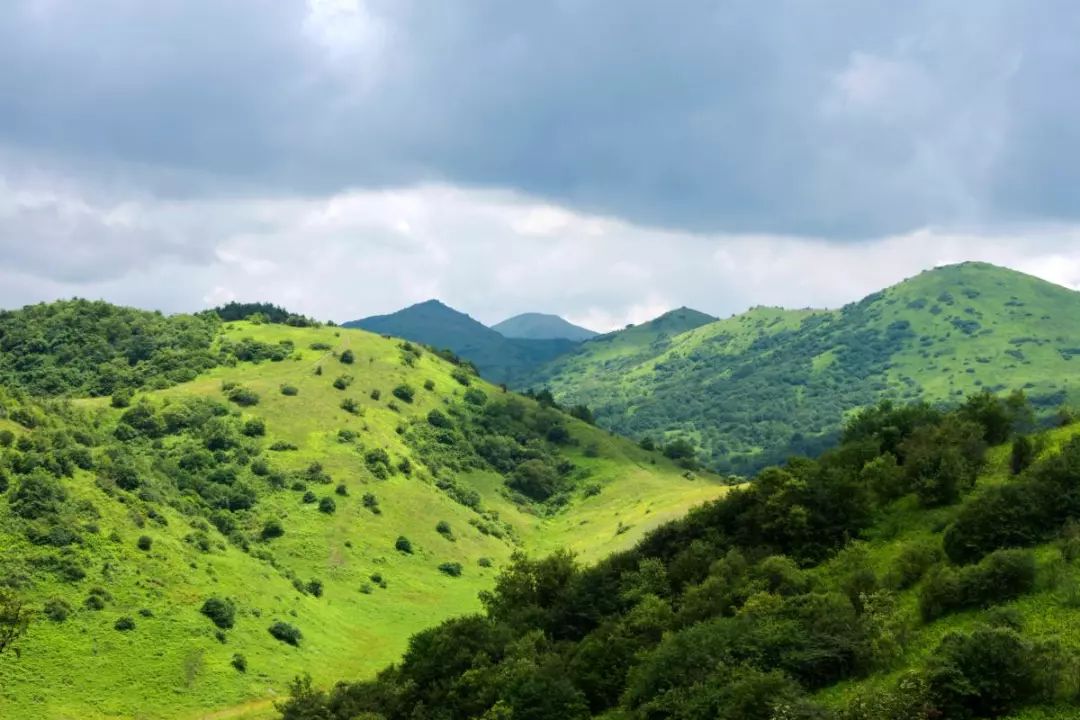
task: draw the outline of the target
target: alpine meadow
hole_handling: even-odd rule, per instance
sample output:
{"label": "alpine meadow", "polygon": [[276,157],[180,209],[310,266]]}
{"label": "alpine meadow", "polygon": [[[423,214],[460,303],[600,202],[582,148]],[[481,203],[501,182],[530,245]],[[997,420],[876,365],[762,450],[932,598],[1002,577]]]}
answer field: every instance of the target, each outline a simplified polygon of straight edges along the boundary
{"label": "alpine meadow", "polygon": [[1063,0],[966,2],[646,0],[426,3],[413,0],[9,0],[0,3],[0,720],[1074,720],[1080,717],[1080,124],[1080,5]]}

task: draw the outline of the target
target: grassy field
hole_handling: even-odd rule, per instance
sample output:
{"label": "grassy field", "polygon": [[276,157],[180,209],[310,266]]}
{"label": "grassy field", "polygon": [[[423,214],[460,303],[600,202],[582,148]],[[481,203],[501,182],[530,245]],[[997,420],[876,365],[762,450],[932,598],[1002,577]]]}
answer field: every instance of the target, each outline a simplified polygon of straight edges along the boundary
{"label": "grassy field", "polygon": [[[299,471],[317,460],[335,483],[324,488],[336,500],[336,511],[328,516],[287,490],[260,496],[255,522],[277,517],[285,528],[285,535],[258,547],[271,555],[272,563],[220,540],[204,553],[185,540],[193,531],[192,519],[163,506],[166,525],[139,522],[132,508],[101,492],[90,473],[81,473],[67,486],[72,499],[92,502],[101,515],[81,551],[95,560],[84,581],[63,583],[23,562],[27,592],[35,603],[60,597],[75,609],[65,623],[39,619],[22,645],[22,658],[0,657],[0,717],[99,720],[118,718],[265,718],[293,675],[308,670],[317,682],[362,677],[396,659],[409,635],[449,617],[478,610],[477,592],[488,587],[511,552],[543,553],[569,546],[586,562],[636,542],[647,530],[724,491],[719,479],[703,474],[689,475],[660,456],[579,421],[567,421],[575,442],[564,453],[601,487],[598,495],[577,494],[567,509],[546,517],[507,499],[500,475],[473,471],[457,479],[480,493],[484,509],[497,511],[517,540],[486,535],[470,524],[477,514],[440,491],[398,431],[400,425],[454,401],[465,389],[450,375],[454,367],[426,352],[411,368],[403,363],[399,342],[356,330],[233,323],[224,326],[227,339],[292,340],[297,350],[285,361],[216,368],[188,383],[149,394],[157,404],[197,395],[222,398],[222,383],[237,382],[259,394],[261,401],[241,413],[266,421],[266,443],[287,442],[297,450],[268,454],[284,470]],[[221,642],[198,607],[210,595],[234,598],[238,609],[236,625]],[[361,449],[384,448],[394,460],[412,457],[415,471],[378,480],[363,466]],[[0,515],[0,540],[7,558],[33,558],[37,550]],[[266,631],[275,620],[289,621],[304,633],[298,648],[282,644]],[[405,381],[417,389],[414,401],[391,409],[392,389]],[[101,413],[101,423],[115,423],[117,414],[104,398],[77,402]],[[82,608],[90,587],[102,587],[110,598],[101,611]],[[322,597],[296,591],[290,577],[324,582]],[[377,494],[381,514],[373,514],[360,500],[365,491]],[[119,617],[133,617],[136,629],[123,633],[112,628]],[[411,555],[394,550],[397,537],[407,536],[415,549]],[[355,377],[347,390],[336,390],[331,382],[342,373]],[[438,565],[457,562],[463,569],[460,577],[447,576]],[[361,409],[354,415],[340,408],[343,397],[354,398]],[[238,672],[230,663],[237,652],[247,659],[247,672]],[[144,533],[153,539],[150,551],[138,550],[135,540]],[[356,443],[338,442],[342,428],[359,433]],[[441,520],[450,524],[453,540],[435,530]],[[337,359],[348,348],[356,358],[350,366]],[[333,495],[336,483],[346,484],[348,496]],[[279,392],[286,383],[299,391],[291,397]],[[502,391],[475,381],[491,397]],[[25,431],[6,420],[0,423],[18,433]],[[371,578],[381,575],[385,589]]]}

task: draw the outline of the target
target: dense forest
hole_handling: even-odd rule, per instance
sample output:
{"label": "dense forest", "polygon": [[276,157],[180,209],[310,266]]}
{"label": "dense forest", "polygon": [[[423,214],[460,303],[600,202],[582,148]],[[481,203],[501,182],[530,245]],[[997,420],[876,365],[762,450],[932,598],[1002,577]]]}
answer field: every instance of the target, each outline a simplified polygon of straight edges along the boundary
{"label": "dense forest", "polygon": [[[345,682],[323,693],[301,677],[280,709],[284,720],[370,718],[606,718],[899,720],[998,717],[1031,705],[1052,706],[1077,700],[1076,674],[1080,661],[1073,650],[1027,633],[1026,618],[1009,603],[1052,583],[1076,557],[1080,437],[1065,441],[1060,448],[1039,447],[1047,439],[1030,435],[1032,410],[1020,393],[1004,400],[982,392],[949,413],[921,404],[899,406],[883,403],[856,414],[845,426],[840,444],[817,459],[797,458],[761,472],[752,483],[654,531],[633,549],[584,568],[567,552],[536,560],[518,555],[483,598],[484,614],[453,619],[413,637],[404,658],[371,681]],[[1059,543],[1061,557],[1048,563],[1027,549],[1051,541]],[[998,463],[1008,477],[980,488],[975,481]],[[918,523],[932,518],[932,531],[907,533],[897,523]],[[953,631],[934,631],[965,612],[970,620]],[[849,689],[837,696],[825,691],[843,685]],[[912,650],[929,641],[929,653]]]}

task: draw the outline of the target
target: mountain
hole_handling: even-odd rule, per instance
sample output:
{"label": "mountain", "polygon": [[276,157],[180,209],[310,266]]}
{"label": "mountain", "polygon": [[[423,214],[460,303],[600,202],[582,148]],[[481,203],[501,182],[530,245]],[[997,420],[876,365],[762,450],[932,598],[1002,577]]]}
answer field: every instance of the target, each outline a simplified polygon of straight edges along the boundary
{"label": "mountain", "polygon": [[590,405],[600,425],[628,436],[686,437],[700,448],[702,458],[715,469],[745,474],[796,453],[816,453],[833,442],[844,414],[880,399],[950,401],[982,387],[999,393],[1022,388],[1044,414],[1076,396],[1080,356],[1080,293],[1010,270],[981,263],[966,263],[931,270],[837,310],[790,310],[758,307],[738,316],[672,331],[658,339],[636,327],[597,338],[539,368],[521,382],[527,386],[549,388],[562,403]]}
{"label": "mountain", "polygon": [[508,338],[533,339],[562,339],[580,342],[595,337],[598,333],[573,324],[556,315],[539,313],[525,313],[514,316],[492,326],[491,329]]}
{"label": "mountain", "polygon": [[7,598],[13,597],[37,614],[14,652],[0,652],[0,717],[7,719],[265,717],[296,675],[309,671],[318,683],[370,673],[401,655],[409,636],[449,616],[479,611],[478,593],[488,589],[516,551],[540,555],[570,547],[588,562],[631,546],[651,529],[728,490],[714,475],[695,473],[549,406],[486,383],[468,370],[414,345],[360,330],[220,320],[216,315],[171,316],[72,300],[0,315],[0,623],[6,623]]}
{"label": "mountain", "polygon": [[403,309],[389,315],[375,316],[344,323],[344,327],[357,328],[422,343],[438,349],[448,349],[474,364],[484,378],[493,382],[519,385],[519,380],[541,364],[573,349],[577,343],[566,339],[532,339],[508,338],[468,316],[436,300],[430,300]]}
{"label": "mountain", "polygon": [[763,471],[755,481],[656,530],[630,550],[583,568],[568,554],[515,559],[484,600],[484,613],[447,621],[413,637],[402,660],[373,678],[347,677],[327,694],[299,684],[282,708],[282,720],[427,717],[433,707],[441,718],[675,719],[914,720],[997,718],[1076,718],[1080,631],[1076,477],[1080,476],[1080,426],[1073,424],[1035,437],[1013,434],[1009,426],[1027,413],[1015,404],[977,394],[947,414],[923,406],[877,407],[853,417],[842,444],[815,460],[803,458]]}

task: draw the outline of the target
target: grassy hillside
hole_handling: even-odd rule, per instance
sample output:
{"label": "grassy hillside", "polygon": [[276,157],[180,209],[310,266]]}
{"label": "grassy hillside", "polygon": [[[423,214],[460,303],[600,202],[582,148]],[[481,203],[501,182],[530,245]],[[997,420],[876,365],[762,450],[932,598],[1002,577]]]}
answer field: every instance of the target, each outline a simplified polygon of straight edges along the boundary
{"label": "grassy hillside", "polygon": [[[0,579],[40,614],[20,644],[21,656],[0,654],[0,716],[7,718],[174,718],[262,716],[296,673],[310,669],[317,682],[368,674],[399,656],[409,635],[446,617],[479,609],[478,597],[517,549],[533,554],[571,547],[589,562],[631,544],[653,527],[726,490],[713,477],[692,475],[652,453],[529,399],[507,394],[433,354],[404,343],[353,329],[225,323],[207,351],[216,364],[187,382],[153,391],[66,402],[33,399],[14,390],[0,392]],[[234,625],[222,630],[199,610],[212,597],[234,605]],[[268,628],[281,621],[303,633],[296,646],[273,637]],[[511,488],[526,488],[543,487],[534,499]]]}
{"label": "grassy hillside", "polygon": [[328,696],[298,684],[283,720],[311,717],[404,719],[437,707],[445,720],[503,717],[628,720],[779,720],[933,720],[939,718],[1072,718],[1080,701],[1080,502],[1073,491],[1080,474],[1080,426],[1072,425],[1034,437],[1009,432],[1023,424],[1024,412],[979,395],[947,415],[924,406],[878,407],[856,417],[846,430],[843,444],[816,460],[803,459],[762,472],[755,482],[658,529],[633,549],[584,570],[564,555],[513,563],[485,601],[485,614],[446,622],[413,638],[403,662],[372,681],[344,684]]}
{"label": "grassy hillside", "polygon": [[357,328],[423,343],[437,349],[449,349],[474,365],[485,379],[497,383],[519,384],[519,380],[536,367],[569,351],[576,346],[576,342],[560,337],[552,339],[527,339],[507,337],[436,300],[429,300],[388,315],[375,316],[345,323],[344,327]]}
{"label": "grassy hillside", "polygon": [[525,313],[514,316],[492,326],[491,329],[508,338],[537,339],[563,339],[579,342],[595,337],[598,333],[573,324],[556,315],[540,313]]}
{"label": "grassy hillside", "polygon": [[653,343],[628,330],[584,343],[578,350],[541,368],[524,384],[549,387],[561,402],[589,404],[601,425],[630,436],[685,436],[697,444],[706,463],[723,471],[749,473],[795,452],[816,453],[834,442],[843,415],[880,399],[950,401],[982,387],[998,392],[1023,388],[1044,414],[1075,398],[1080,356],[1080,294],[1020,273],[976,262],[934,269],[838,310],[822,311],[757,308],[738,316],[702,325]]}

